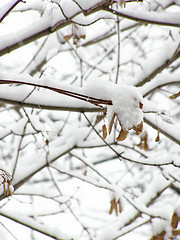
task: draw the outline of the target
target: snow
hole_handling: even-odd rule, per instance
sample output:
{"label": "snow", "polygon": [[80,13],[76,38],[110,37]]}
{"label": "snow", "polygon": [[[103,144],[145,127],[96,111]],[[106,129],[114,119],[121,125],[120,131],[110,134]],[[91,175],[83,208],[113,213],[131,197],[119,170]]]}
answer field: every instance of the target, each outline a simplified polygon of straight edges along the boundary
{"label": "snow", "polygon": [[[10,99],[18,101],[22,101],[26,98],[25,102],[34,103],[32,104],[41,105],[43,102],[45,105],[52,104],[54,102],[52,97],[54,96],[56,103],[56,105],[65,103],[64,107],[70,104],[67,103],[73,102],[72,107],[83,107],[86,105],[78,100],[68,100],[69,97],[64,97],[62,98],[56,93],[50,93],[49,96],[46,93],[46,98],[39,98],[40,91],[35,91],[30,95],[28,94],[32,91],[32,87],[26,86],[26,84],[38,84],[38,86],[46,86],[63,89],[64,90],[68,89],[75,92],[85,94],[90,97],[98,97],[99,99],[112,100],[113,104],[113,111],[117,112],[118,116],[124,123],[125,128],[130,128],[138,123],[142,120],[142,113],[139,109],[139,102],[142,102],[142,98],[136,88],[134,87],[122,85],[118,85],[108,82],[103,79],[91,79],[94,81],[89,81],[83,88],[72,87],[71,85],[63,84],[58,84],[57,81],[53,81],[47,78],[43,78],[39,79],[37,78],[33,78],[26,74],[5,74],[1,73],[0,78],[6,80],[13,80],[25,84],[25,86],[20,86],[16,87],[10,86],[8,89],[8,96],[5,90],[8,86],[2,86],[0,94],[1,99]],[[134,114],[131,118],[135,117],[132,123],[125,123],[130,114],[133,114],[132,109],[134,109]],[[121,119],[121,114],[124,115],[128,108],[129,110],[125,119]],[[42,90],[42,94],[44,94],[44,90]],[[96,81],[96,86],[93,82]],[[18,89],[19,94],[16,93]],[[16,92],[13,90],[16,89]],[[86,104],[87,106],[90,104]],[[64,101],[62,100],[64,98]]]}
{"label": "snow", "polygon": [[101,2],[100,0],[94,0],[88,1],[80,0],[75,1],[80,5],[83,10],[86,10]]}
{"label": "snow", "polygon": [[60,3],[61,6],[63,10],[63,15],[64,13],[65,17],[70,18],[80,12],[80,10],[78,6],[74,1],[70,0],[62,0]]}
{"label": "snow", "polygon": [[108,107],[108,115],[109,119],[112,119],[114,113],[116,113],[118,118],[121,123],[123,129],[127,130],[133,128],[131,127],[136,126],[142,122],[143,120],[143,115],[142,111],[139,107],[140,101],[142,104],[143,100],[139,93],[134,87],[130,86],[122,86],[120,85],[116,87],[116,91],[113,94],[112,100],[113,106]]}

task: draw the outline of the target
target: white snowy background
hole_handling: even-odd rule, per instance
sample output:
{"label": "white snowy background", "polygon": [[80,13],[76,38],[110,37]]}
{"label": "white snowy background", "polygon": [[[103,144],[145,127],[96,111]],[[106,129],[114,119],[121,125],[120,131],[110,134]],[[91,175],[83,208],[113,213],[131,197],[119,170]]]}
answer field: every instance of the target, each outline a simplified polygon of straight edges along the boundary
{"label": "white snowy background", "polygon": [[[97,0],[28,0],[24,1],[0,0],[0,7],[0,177],[0,240],[7,240],[45,240],[51,239],[106,240],[121,239],[125,240],[140,239],[158,239],[158,234],[163,239],[180,239],[179,229],[180,211],[180,85],[180,0],[119,1]],[[4,189],[8,190],[8,182],[3,183],[2,171],[6,170],[12,177],[10,188],[12,195],[6,196]],[[126,134],[123,141],[119,141],[123,134]],[[177,219],[177,227],[172,224]]]}

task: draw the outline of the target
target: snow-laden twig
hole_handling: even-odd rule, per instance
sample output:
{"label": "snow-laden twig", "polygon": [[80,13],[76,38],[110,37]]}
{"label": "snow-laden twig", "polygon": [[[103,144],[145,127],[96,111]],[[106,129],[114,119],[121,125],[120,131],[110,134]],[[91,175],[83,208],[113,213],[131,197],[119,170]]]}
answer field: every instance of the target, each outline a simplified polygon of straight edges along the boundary
{"label": "snow-laden twig", "polygon": [[70,240],[74,239],[72,237],[67,235],[62,232],[64,231],[59,229],[55,231],[54,232],[54,228],[52,228],[48,225],[47,225],[40,223],[39,223],[32,218],[31,217],[27,217],[22,214],[17,214],[17,212],[7,211],[0,210],[0,216],[2,216],[13,221],[22,225],[38,232],[44,235],[52,238],[58,240]]}
{"label": "snow-laden twig", "polygon": [[12,0],[12,4],[11,2],[5,4],[5,7],[4,5],[0,12],[0,24],[8,14],[15,8],[18,3],[23,2],[22,0]]}

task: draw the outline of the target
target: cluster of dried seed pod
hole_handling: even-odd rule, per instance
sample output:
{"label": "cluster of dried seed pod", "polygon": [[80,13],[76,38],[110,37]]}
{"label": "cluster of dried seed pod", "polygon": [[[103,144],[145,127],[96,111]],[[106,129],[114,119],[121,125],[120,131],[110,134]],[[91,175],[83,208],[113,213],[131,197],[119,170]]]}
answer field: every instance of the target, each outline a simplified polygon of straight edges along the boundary
{"label": "cluster of dried seed pod", "polygon": [[6,196],[12,195],[14,192],[14,188],[12,184],[11,183],[12,178],[11,174],[10,174],[6,171],[2,169],[0,169],[0,182],[3,186],[3,191]]}
{"label": "cluster of dried seed pod", "polygon": [[117,198],[113,198],[110,203],[110,209],[109,214],[112,214],[114,210],[117,217],[119,215],[117,214],[122,212],[122,207],[121,203],[120,198],[116,199]]}
{"label": "cluster of dried seed pod", "polygon": [[[177,236],[180,236],[180,229],[177,229],[178,225],[180,221],[180,218],[176,212],[174,212],[171,218],[171,224],[170,222],[171,230],[171,236],[168,236],[168,239],[172,240],[177,239]],[[168,233],[164,230],[159,233],[153,236],[152,236],[151,240],[163,240],[167,239],[166,234]]]}

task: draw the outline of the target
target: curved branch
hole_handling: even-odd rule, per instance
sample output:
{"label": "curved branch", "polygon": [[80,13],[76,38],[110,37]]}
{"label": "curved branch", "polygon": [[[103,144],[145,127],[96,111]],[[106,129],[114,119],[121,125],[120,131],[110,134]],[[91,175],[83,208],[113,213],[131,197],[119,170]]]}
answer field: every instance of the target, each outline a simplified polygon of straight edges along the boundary
{"label": "curved branch", "polygon": [[117,15],[117,16],[126,18],[131,20],[140,22],[144,24],[153,24],[157,25],[166,26],[180,27],[180,17],[179,13],[174,13],[176,12],[170,13],[171,12],[166,13],[156,12],[151,12],[135,11],[131,11],[124,9],[117,10],[107,7],[106,10],[107,11]]}
{"label": "curved branch", "polygon": [[22,2],[22,0],[16,0],[8,10],[6,11],[5,12],[0,18],[0,24],[8,14],[15,8],[18,3]]}
{"label": "curved branch", "polygon": [[164,75],[166,74],[162,74],[159,76],[155,77],[152,81],[148,82],[141,87],[139,88],[141,93],[143,97],[146,97],[153,92],[158,89],[165,86],[171,85],[175,85],[180,84],[180,76],[178,75],[172,75],[171,77],[171,74],[167,75],[168,74]]}

